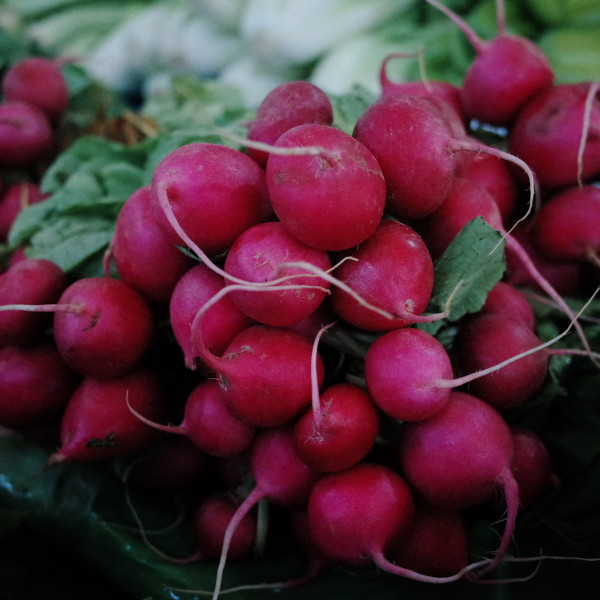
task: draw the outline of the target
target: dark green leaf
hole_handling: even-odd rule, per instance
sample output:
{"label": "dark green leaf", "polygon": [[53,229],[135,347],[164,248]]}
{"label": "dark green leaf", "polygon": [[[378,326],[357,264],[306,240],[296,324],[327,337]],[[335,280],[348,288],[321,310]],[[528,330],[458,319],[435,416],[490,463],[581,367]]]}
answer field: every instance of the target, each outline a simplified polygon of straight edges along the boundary
{"label": "dark green leaf", "polygon": [[366,109],[375,99],[372,93],[361,85],[354,85],[350,92],[343,94],[330,94],[329,96],[333,107],[334,115],[334,126],[351,135],[358,119]]}

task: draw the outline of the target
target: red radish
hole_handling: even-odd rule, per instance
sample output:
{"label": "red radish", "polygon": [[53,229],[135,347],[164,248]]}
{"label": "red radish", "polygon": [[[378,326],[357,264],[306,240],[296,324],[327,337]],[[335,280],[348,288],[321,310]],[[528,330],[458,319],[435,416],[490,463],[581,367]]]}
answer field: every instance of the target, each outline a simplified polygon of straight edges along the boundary
{"label": "red radish", "polygon": [[[201,501],[193,516],[193,522],[199,549],[197,556],[200,560],[219,558],[223,547],[225,534],[229,525],[241,502],[232,492],[219,491],[211,494]],[[229,542],[227,557],[232,560],[242,559],[251,556],[255,548],[257,529],[257,517],[248,510],[239,521]]]}
{"label": "red radish", "polygon": [[536,214],[531,232],[533,244],[547,259],[564,262],[580,262],[589,261],[600,267],[600,187],[591,184],[570,187],[555,194],[547,199]]}
{"label": "red radish", "polygon": [[179,279],[172,293],[169,305],[170,323],[177,342],[183,351],[185,364],[190,369],[197,369],[199,357],[194,348],[200,346],[200,335],[208,350],[218,355],[222,354],[235,336],[254,322],[238,309],[231,299],[230,295],[226,295],[212,304],[203,314],[201,324],[193,326],[194,320],[199,310],[226,286],[222,276],[212,270],[204,264],[197,264],[190,269]]}
{"label": "red radish", "polygon": [[298,454],[306,463],[323,472],[338,472],[350,467],[365,458],[374,445],[379,431],[379,414],[369,394],[363,389],[351,383],[338,383],[327,388],[320,396],[321,411],[320,418],[316,422],[313,410],[309,409],[294,425],[294,437]]}
{"label": "red radish", "polygon": [[0,348],[0,424],[9,428],[20,429],[40,425],[51,416],[58,414],[64,409],[79,379],[73,371],[68,368],[60,356],[53,342],[43,341],[25,348],[10,346]]}
{"label": "red radish", "polygon": [[35,106],[19,101],[5,101],[0,104],[0,165],[11,167],[30,167],[37,163],[47,162],[51,157],[54,146],[54,132],[48,119],[45,114]]}
{"label": "red radish", "polygon": [[390,559],[402,566],[424,574],[439,577],[450,576],[460,571],[468,566],[470,561],[469,546],[469,535],[466,518],[462,511],[429,506],[422,502],[417,502],[415,514],[408,531],[402,533],[389,549]]}
{"label": "red radish", "polygon": [[[456,359],[459,371],[463,373],[471,373],[484,370],[517,354],[537,347],[542,343],[530,326],[517,317],[496,313],[472,316],[459,324],[458,331],[453,344],[453,355]],[[545,381],[548,370],[548,352],[540,351],[529,355],[497,371],[469,382],[469,392],[500,410],[518,406],[529,400]]]}
{"label": "red radish", "polygon": [[266,176],[269,194],[273,208],[278,218],[293,235],[306,244],[319,250],[334,251],[348,249],[365,240],[375,229],[383,214],[385,203],[385,184],[384,175],[377,161],[369,150],[355,138],[334,127],[317,123],[300,125],[289,130],[279,137],[274,145],[276,149],[319,147],[323,151],[316,155],[307,154],[287,155],[272,153],[267,161]]}
{"label": "red radish", "polygon": [[108,379],[123,375],[139,362],[150,345],[154,329],[154,320],[152,312],[145,298],[134,288],[123,281],[106,277],[88,277],[77,280],[68,286],[60,297],[55,307],[49,306],[54,311],[54,335],[59,352],[68,365],[86,377]]}
{"label": "red radish", "polygon": [[321,474],[303,462],[296,451],[291,428],[285,426],[265,429],[259,433],[252,444],[250,458],[251,471],[256,485],[239,506],[232,517],[225,532],[213,596],[213,600],[219,597],[223,573],[231,541],[240,521],[259,502],[265,499],[277,505],[292,508],[302,508],[307,501],[311,490],[319,478]]}
{"label": "red radish", "polygon": [[179,249],[169,240],[162,227],[156,222],[150,202],[150,186],[143,186],[137,190],[126,200],[116,220],[114,235],[110,245],[110,255],[114,260],[119,277],[137,289],[151,301],[161,304],[167,303],[175,286],[182,275],[195,264],[194,260]]}
{"label": "red radish", "polygon": [[[249,140],[255,141],[267,144],[274,144],[281,135],[294,126],[306,123],[321,123],[330,126],[333,122],[333,108],[330,100],[326,93],[317,86],[307,81],[301,80],[295,80],[282,83],[270,91],[263,99],[259,106],[253,119],[247,124],[248,130],[247,136]],[[264,167],[269,156],[267,152],[249,146],[247,154]]]}
{"label": "red radish", "polygon": [[[25,258],[13,265],[0,275],[0,306],[17,305],[33,305],[55,303],[68,285],[67,277],[60,267],[50,260],[39,258]],[[46,314],[19,310],[0,311],[0,346],[12,345],[23,346],[33,343],[42,338],[51,325],[51,321]]]}
{"label": "red radish", "polygon": [[517,212],[519,200],[519,192],[514,174],[505,161],[496,156],[484,153],[474,153],[463,152],[457,167],[457,176],[462,177],[484,188],[493,198],[499,209],[505,227],[512,225],[512,220]]}
{"label": "red radish", "polygon": [[35,106],[41,110],[53,121],[57,121],[66,111],[69,101],[69,93],[66,80],[61,70],[61,63],[57,60],[40,56],[28,56],[15,63],[6,70],[2,79],[2,92],[6,100],[26,102]]}
{"label": "red radish", "polygon": [[458,510],[479,505],[493,497],[499,490],[504,493],[507,509],[506,522],[500,544],[493,559],[479,573],[491,571],[497,567],[507,550],[514,532],[519,505],[519,494],[518,485],[511,471],[514,452],[512,435],[508,425],[498,411],[485,402],[469,394],[453,391],[449,402],[431,418],[418,422],[405,424],[402,438],[399,447],[399,458],[402,471],[416,492],[430,504],[439,507]]}
{"label": "red radish", "polygon": [[[304,337],[290,330],[259,325],[254,325],[244,330],[235,337],[222,356],[216,356],[202,347],[197,350],[207,365],[215,371],[224,395],[225,403],[234,415],[251,425],[258,427],[270,427],[282,425],[289,422],[310,406],[312,389],[311,376],[312,343]],[[318,384],[322,383],[324,376],[323,360],[318,355],[316,368]]]}
{"label": "red radish", "polygon": [[514,286],[504,281],[499,281],[488,293],[485,303],[479,312],[481,314],[485,314],[489,313],[506,315],[507,317],[518,318],[522,319],[525,324],[532,329],[535,329],[536,319],[535,314],[532,306],[525,295]]}
{"label": "red radish", "polygon": [[169,203],[177,221],[185,224],[186,233],[204,252],[214,255],[227,250],[236,237],[250,226],[262,221],[269,203],[264,173],[258,164],[243,152],[227,146],[203,142],[194,142],[175,149],[162,159],[153,172],[151,186],[151,196],[156,218],[173,243],[180,244],[182,239],[165,217],[162,202]]}
{"label": "red radish", "polygon": [[404,477],[390,468],[380,464],[362,462],[342,472],[326,474],[316,483],[310,495],[307,509],[309,533],[313,543],[325,559],[352,566],[366,566],[373,563],[383,571],[411,579],[433,583],[443,583],[460,579],[465,572],[479,565],[472,564],[449,576],[437,577],[417,572],[391,562],[386,556],[391,546],[410,528],[415,512],[413,494]]}
{"label": "red radish", "polygon": [[467,23],[447,7],[435,0],[426,1],[447,15],[463,32],[473,47],[477,55],[467,71],[461,87],[462,106],[467,117],[494,125],[509,125],[525,102],[538,92],[552,84],[554,76],[551,64],[540,48],[528,38],[506,33],[503,0],[497,0],[497,34],[494,39],[486,41],[480,39]]}
{"label": "red radish", "polygon": [[170,493],[174,490],[182,490],[206,480],[207,475],[212,475],[211,470],[213,463],[212,458],[185,437],[168,437],[150,448],[140,456],[134,459],[128,473],[128,480],[156,491],[160,490]]}
{"label": "red radish", "polygon": [[[233,290],[229,294],[234,304],[252,320],[269,326],[287,327],[312,314],[324,300],[330,284],[312,274],[302,277],[303,269],[287,267],[286,263],[308,262],[325,271],[331,269],[331,262],[328,254],[324,251],[307,246],[290,233],[282,223],[274,221],[258,224],[247,229],[233,243],[227,255],[224,266],[225,271],[236,278],[251,282],[262,283],[276,280],[293,275],[293,279],[281,282],[282,291],[247,291],[245,285]],[[296,289],[288,289],[291,284]],[[308,286],[303,289],[295,286]]]}
{"label": "red radish", "polygon": [[490,193],[479,185],[466,178],[457,176],[454,181],[446,198],[437,209],[419,222],[418,229],[431,255],[434,260],[440,257],[451,242],[467,223],[477,216],[481,216],[488,225],[498,230],[502,230],[502,219],[499,208]]}
{"label": "red radish", "polygon": [[[581,261],[561,261],[551,260],[544,256],[534,245],[531,229],[528,223],[517,227],[512,233],[512,236],[521,246],[535,268],[550,285],[562,296],[574,295],[581,287],[583,280],[583,271]],[[543,287],[536,280],[527,264],[523,262],[522,258],[509,247],[505,250],[506,264],[506,271],[505,278],[507,282],[515,286],[531,288],[538,291],[543,291]]]}
{"label": "red radish", "polygon": [[162,425],[152,421],[131,408],[133,412],[146,424],[156,429],[169,433],[186,436],[198,447],[208,455],[222,457],[238,455],[250,445],[255,433],[255,428],[235,417],[226,406],[223,396],[223,392],[216,379],[208,379],[198,384],[190,393],[186,401],[183,420],[180,425]]}
{"label": "red radish", "polygon": [[582,181],[592,181],[600,172],[600,102],[598,98],[599,82],[589,83],[557,84],[547,88],[536,95],[523,107],[511,128],[508,140],[509,151],[526,162],[535,173],[543,189],[552,190],[577,184]]}
{"label": "red radish", "polygon": [[4,189],[0,198],[0,241],[6,241],[10,230],[16,218],[21,211],[31,205],[43,200],[47,197],[42,193],[38,184],[28,181],[16,182]]}
{"label": "red radish", "polygon": [[436,98],[443,101],[453,109],[460,122],[464,123],[465,120],[462,114],[462,107],[460,97],[460,87],[446,81],[438,80],[431,81],[425,78],[421,81],[405,81],[395,82],[389,78],[387,69],[390,61],[396,58],[407,58],[408,55],[401,53],[393,53],[385,57],[381,65],[379,76],[382,95],[395,94],[399,93],[406,94],[412,94],[428,98]]}
{"label": "red radish", "polygon": [[429,418],[434,415],[446,405],[450,396],[450,389],[439,384],[444,381],[451,381],[453,374],[451,361],[444,347],[435,337],[419,329],[413,328],[405,328],[388,332],[377,338],[368,349],[364,361],[366,386],[374,401],[382,411],[396,419],[406,421],[416,421]]}
{"label": "red radish", "polygon": [[447,195],[454,177],[455,159],[449,145],[454,136],[452,128],[437,108],[425,98],[404,94],[391,94],[374,101],[358,118],[353,135],[372,152],[380,165],[387,185],[387,210],[402,221],[424,217],[438,207]]}
{"label": "red radish", "polygon": [[515,478],[519,485],[519,494],[521,506],[525,508],[529,508],[539,501],[554,488],[558,487],[559,483],[557,476],[553,473],[550,455],[547,447],[541,437],[532,430],[521,426],[512,426],[511,431],[513,436],[514,454],[512,469]]}
{"label": "red radish", "polygon": [[360,295],[367,302],[387,312],[389,316],[378,314],[370,308],[362,305],[344,290],[337,287],[332,288],[332,306],[336,314],[349,323],[366,330],[381,331],[403,327],[410,323],[428,319],[421,316],[429,301],[433,287],[433,262],[428,250],[420,236],[408,225],[389,219],[383,219],[372,236],[354,250],[346,254],[354,259],[343,263],[336,270],[335,275],[337,279]]}
{"label": "red radish", "polygon": [[69,400],[61,422],[61,446],[48,458],[48,464],[63,462],[98,460],[106,460],[133,455],[146,449],[156,441],[158,432],[140,421],[128,408],[128,403],[137,411],[157,420],[161,417],[163,410],[163,394],[159,380],[149,369],[139,367],[120,377],[104,381],[86,378],[79,385]]}

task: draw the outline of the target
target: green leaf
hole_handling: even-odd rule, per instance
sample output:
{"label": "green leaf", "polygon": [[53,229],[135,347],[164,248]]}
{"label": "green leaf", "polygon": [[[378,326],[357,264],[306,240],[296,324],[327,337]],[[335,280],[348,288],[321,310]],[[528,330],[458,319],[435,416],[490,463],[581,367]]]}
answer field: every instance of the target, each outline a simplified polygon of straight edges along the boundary
{"label": "green leaf", "polygon": [[[481,217],[477,217],[467,224],[458,234],[435,264],[434,275],[434,287],[428,312],[433,313],[442,311],[450,299],[449,322],[457,321],[466,314],[476,312],[481,309],[491,288],[501,279],[505,269],[504,243],[499,232],[489,226]],[[445,324],[440,322],[418,325],[433,334]]]}
{"label": "green leaf", "polygon": [[375,100],[373,94],[363,86],[357,84],[353,86],[351,91],[346,94],[329,94],[333,109],[334,118],[333,122],[334,126],[351,135],[358,119],[369,105]]}

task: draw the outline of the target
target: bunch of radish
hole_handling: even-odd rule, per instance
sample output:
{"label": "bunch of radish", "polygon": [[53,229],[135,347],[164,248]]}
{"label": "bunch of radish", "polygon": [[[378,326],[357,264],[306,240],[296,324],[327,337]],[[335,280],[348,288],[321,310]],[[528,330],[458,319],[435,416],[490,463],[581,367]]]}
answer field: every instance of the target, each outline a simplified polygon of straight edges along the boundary
{"label": "bunch of radish", "polygon": [[[499,1],[497,38],[481,41],[455,14],[447,13],[468,34],[477,54],[461,88],[427,80],[416,86],[391,82],[382,64],[382,95],[364,110],[351,135],[336,128],[330,98],[310,82],[293,81],[274,88],[259,106],[242,147],[195,141],[171,151],[155,168],[151,181],[126,200],[117,220],[103,275],[70,281],[49,260],[21,258],[0,276],[0,424],[25,432],[51,418],[60,420],[60,443],[48,463],[132,458],[131,478],[148,485],[184,486],[209,472],[213,480],[193,516],[199,550],[186,560],[218,561],[213,597],[220,596],[226,561],[252,556],[261,529],[256,506],[268,502],[289,514],[291,544],[307,553],[308,571],[296,580],[269,584],[279,588],[306,582],[333,565],[368,566],[422,582],[486,581],[508,552],[521,508],[531,506],[556,485],[548,450],[535,432],[508,424],[503,412],[530,401],[546,380],[552,347],[537,336],[535,312],[522,288],[532,289],[555,305],[579,336],[581,356],[598,361],[564,295],[590,296],[598,280],[600,232],[600,108],[597,83],[554,84],[551,67],[534,44],[506,33]],[[480,309],[460,319],[450,348],[418,325],[447,319],[448,312],[429,313],[436,261],[463,227],[480,216],[506,240],[507,271]],[[487,505],[506,517],[503,532],[491,558],[473,558],[469,552],[468,509]],[[337,327],[359,340],[364,353],[352,356],[326,343]],[[485,126],[506,130],[503,151],[476,137]]]}

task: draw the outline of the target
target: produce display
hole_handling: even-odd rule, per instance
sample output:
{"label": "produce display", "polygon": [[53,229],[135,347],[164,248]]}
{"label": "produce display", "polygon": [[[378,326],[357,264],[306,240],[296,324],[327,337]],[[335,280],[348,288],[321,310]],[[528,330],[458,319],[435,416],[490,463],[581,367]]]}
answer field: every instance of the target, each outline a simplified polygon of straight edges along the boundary
{"label": "produce display", "polygon": [[[456,0],[330,2],[327,29],[306,32],[300,25],[314,4],[278,1],[74,3],[9,3],[0,13],[0,329],[0,597],[4,600],[38,598],[144,599],[243,598],[415,598],[562,597],[595,598],[600,557],[600,297],[600,50],[593,32],[600,24],[596,2],[520,3]],[[79,24],[103,13],[94,37],[64,35],[75,13]],[[169,32],[141,41],[139,22],[149,31],[153,19]],[[572,33],[579,44],[578,72],[567,40]],[[199,57],[212,39],[215,53]],[[233,76],[245,59],[246,76]]]}

